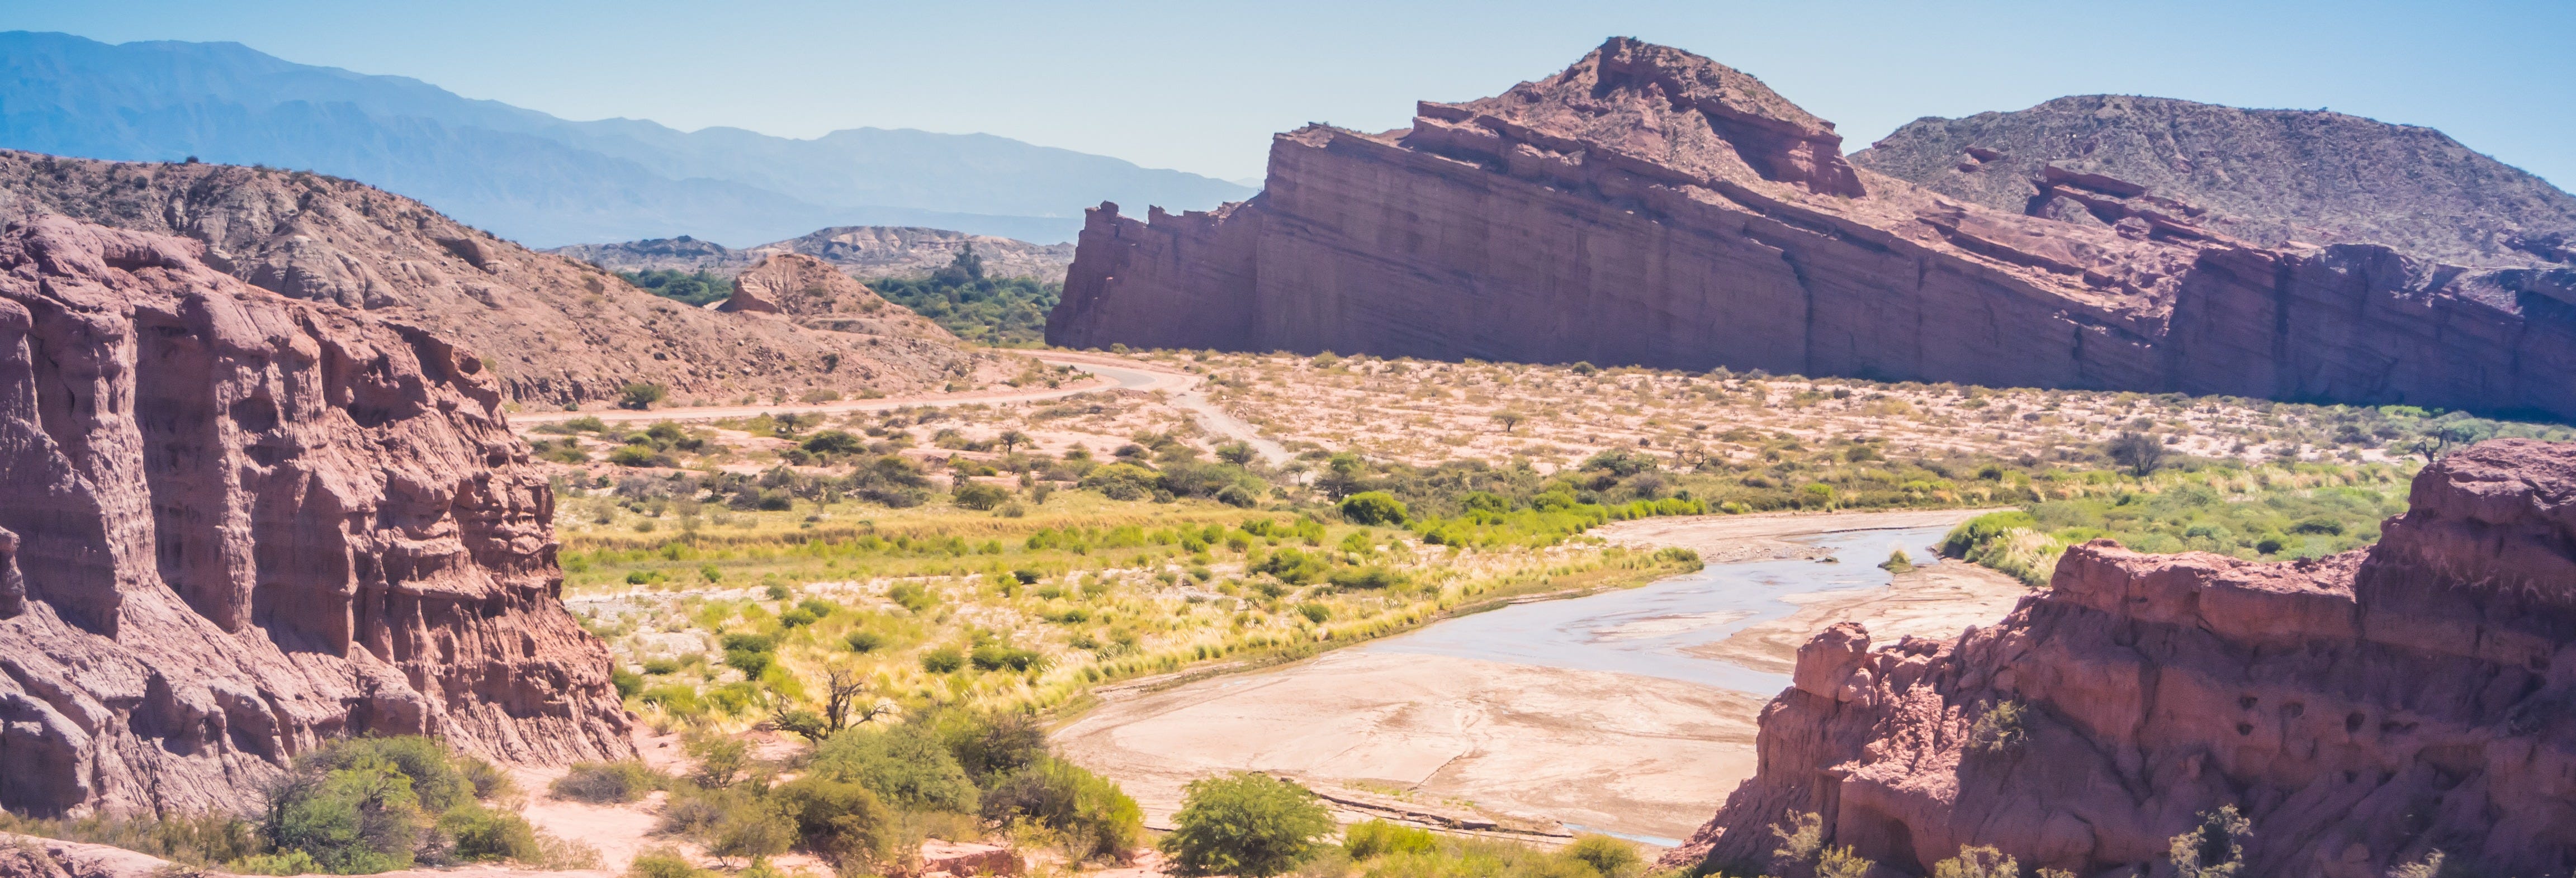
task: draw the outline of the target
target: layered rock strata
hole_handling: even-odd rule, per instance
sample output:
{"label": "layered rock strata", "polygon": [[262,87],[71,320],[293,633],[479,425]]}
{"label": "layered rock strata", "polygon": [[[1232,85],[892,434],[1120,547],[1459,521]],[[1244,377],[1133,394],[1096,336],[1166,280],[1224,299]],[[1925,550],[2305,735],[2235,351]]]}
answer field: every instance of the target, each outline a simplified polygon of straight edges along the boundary
{"label": "layered rock strata", "polygon": [[1275,137],[1263,194],[1213,211],[1126,218],[1113,203],[1091,210],[1048,334],[1055,345],[1332,351],[1448,359],[1613,363],[2050,387],[2121,389],[2426,405],[2576,417],[2576,268],[2465,272],[2369,246],[2259,248],[2196,225],[2184,211],[2075,223],[1956,201],[1846,163],[1833,129],[1744,74],[1681,51],[1615,38],[1561,74],[1466,104],[1421,103],[1412,128],[1375,135],[1316,125]]}
{"label": "layered rock strata", "polygon": [[2460,874],[2549,875],[2576,867],[2576,495],[2576,445],[2502,439],[2474,446],[2423,470],[2414,481],[2409,512],[2387,521],[2379,545],[2334,557],[2264,564],[2204,553],[2141,556],[2103,540],[2069,549],[2048,588],[2027,598],[1999,624],[1944,641],[1913,639],[1875,648],[1860,625],[1836,625],[1801,648],[1792,684],[1762,712],[1757,772],[1667,864],[1752,871],[1766,866],[1779,840],[1768,830],[1794,812],[1820,813],[1827,839],[1904,873],[1924,874],[1965,845],[1995,845],[2030,869],[2061,868],[2083,875],[2171,875],[2169,839],[2198,825],[2197,815],[2234,804],[2252,821],[2241,875],[2374,878],[2440,850]]}
{"label": "layered rock strata", "polygon": [[0,221],[54,214],[117,228],[190,238],[204,244],[205,263],[246,283],[294,298],[337,304],[436,332],[486,358],[499,387],[513,401],[548,407],[615,399],[629,382],[662,384],[674,399],[715,399],[809,389],[898,393],[935,390],[983,358],[959,348],[949,335],[820,333],[792,322],[744,319],[705,311],[652,295],[597,267],[524,248],[454,221],[415,201],[346,180],[307,173],[216,165],[106,162],[0,151]]}
{"label": "layered rock strata", "polygon": [[717,306],[719,311],[775,314],[807,327],[885,337],[920,339],[955,345],[955,336],[925,317],[884,300],[864,284],[818,258],[791,252],[771,255],[733,277],[734,294]]}
{"label": "layered rock strata", "polygon": [[2019,111],[1916,120],[1850,157],[1851,163],[1997,210],[2045,215],[2080,223],[2117,222],[2121,213],[2100,209],[2104,194],[2159,213],[2187,213],[2194,224],[2260,245],[2357,243],[2385,245],[2410,255],[2479,268],[2576,262],[2565,244],[2576,231],[2576,198],[2537,177],[2477,153],[2435,129],[2393,124],[2322,110],[2245,109],[2160,98],[2092,94],[2059,98]]}
{"label": "layered rock strata", "polygon": [[502,417],[503,390],[474,355],[427,331],[251,288],[202,264],[200,246],[184,239],[120,231],[49,216],[11,225],[0,236],[0,584],[0,806],[48,815],[99,810],[249,808],[293,755],[338,734],[426,732],[497,760],[555,762],[631,755],[606,649],[562,608],[549,486]]}

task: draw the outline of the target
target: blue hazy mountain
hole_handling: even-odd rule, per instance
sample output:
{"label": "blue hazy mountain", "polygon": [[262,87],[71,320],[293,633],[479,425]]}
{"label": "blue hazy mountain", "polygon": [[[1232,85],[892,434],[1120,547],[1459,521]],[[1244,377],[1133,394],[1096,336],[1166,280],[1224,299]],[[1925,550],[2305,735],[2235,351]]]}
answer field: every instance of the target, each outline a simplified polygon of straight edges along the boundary
{"label": "blue hazy mountain", "polygon": [[1200,210],[1253,192],[1236,183],[988,135],[859,128],[801,141],[726,127],[687,132],[639,120],[572,121],[494,101],[468,99],[414,79],[292,63],[234,43],[142,42],[111,45],[68,34],[0,32],[0,147],[101,159],[262,164],[347,177],[415,198],[468,223],[537,247],[686,235],[738,245],[778,240],[832,225],[919,225],[1046,242],[1069,240],[1080,227],[1082,209],[1105,200]]}

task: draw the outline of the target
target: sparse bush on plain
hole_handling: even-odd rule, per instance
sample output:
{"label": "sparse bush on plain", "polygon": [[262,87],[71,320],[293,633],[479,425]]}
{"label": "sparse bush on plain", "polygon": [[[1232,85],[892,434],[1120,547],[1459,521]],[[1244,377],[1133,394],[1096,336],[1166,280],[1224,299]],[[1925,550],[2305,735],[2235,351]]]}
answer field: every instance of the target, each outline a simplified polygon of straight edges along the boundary
{"label": "sparse bush on plain", "polygon": [[1174,815],[1175,830],[1160,843],[1176,874],[1186,876],[1222,875],[1264,878],[1291,870],[1314,850],[1318,838],[1333,830],[1333,818],[1311,793],[1294,784],[1255,773],[1237,773],[1229,776],[1199,779],[1188,784],[1182,809]]}
{"label": "sparse bush on plain", "polygon": [[634,802],[663,785],[663,779],[638,760],[630,759],[611,762],[593,762],[577,763],[549,786],[549,793],[557,798],[599,804]]}

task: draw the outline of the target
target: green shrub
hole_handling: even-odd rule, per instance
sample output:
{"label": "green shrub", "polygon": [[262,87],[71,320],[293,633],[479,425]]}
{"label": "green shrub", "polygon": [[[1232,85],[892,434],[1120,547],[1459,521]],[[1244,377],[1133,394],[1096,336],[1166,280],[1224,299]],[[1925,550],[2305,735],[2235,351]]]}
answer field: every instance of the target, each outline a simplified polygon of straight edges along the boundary
{"label": "green shrub", "polygon": [[771,796],[791,821],[806,848],[847,867],[886,861],[895,851],[894,816],[877,795],[861,783],[809,775],[779,786]]}
{"label": "green shrub", "polygon": [[1908,554],[1901,547],[1892,550],[1890,556],[1878,566],[1892,574],[1904,574],[1914,570],[1915,566]]}
{"label": "green shrub", "polygon": [[966,660],[964,653],[956,647],[941,647],[925,651],[919,657],[921,667],[927,672],[937,674],[952,673],[962,668]]}
{"label": "green shrub", "polygon": [[2250,836],[2251,824],[2231,803],[2215,811],[2201,813],[2201,824],[2192,831],[2176,835],[2169,840],[2169,857],[2178,878],[2236,878],[2243,873],[2243,843]]}
{"label": "green shrub", "polygon": [[937,597],[920,584],[909,582],[895,584],[889,591],[888,598],[895,603],[915,613],[923,613],[938,603]]}
{"label": "green shrub", "polygon": [[1994,704],[1981,714],[1972,726],[1969,734],[1971,746],[1988,753],[2008,753],[2021,747],[2028,739],[2026,713],[2027,709],[2018,701],[2003,701]]}
{"label": "green shrub", "polygon": [[1564,856],[1586,864],[1604,878],[1624,878],[1640,870],[1644,862],[1633,844],[1610,836],[1599,834],[1583,834],[1578,836],[1560,852]]}
{"label": "green shrub", "polygon": [[1407,505],[1385,491],[1368,491],[1350,495],[1340,501],[1339,510],[1346,521],[1365,526],[1383,525],[1402,526],[1408,519]]}
{"label": "green shrub", "polygon": [[622,667],[613,667],[611,671],[611,683],[622,698],[635,696],[643,689],[643,677]]}
{"label": "green shrub", "polygon": [[325,871],[337,874],[369,874],[411,867],[430,822],[408,777],[387,762],[376,760],[338,769],[304,768],[271,792],[264,833],[277,849],[303,852]]}
{"label": "green shrub", "polygon": [[983,818],[1005,824],[1016,818],[1032,819],[1063,835],[1069,850],[1079,859],[1121,858],[1144,837],[1140,807],[1112,782],[1071,763],[1046,756],[1030,766],[1000,778],[983,799]]}
{"label": "green shrub", "polygon": [[625,873],[626,878],[700,878],[705,872],[696,868],[677,848],[664,846],[639,852],[633,859]]}
{"label": "green shrub", "polygon": [[990,671],[1008,669],[1017,672],[1023,672],[1044,666],[1043,656],[1034,650],[1003,646],[996,644],[987,644],[974,648],[969,657],[972,664],[977,670]]}
{"label": "green shrub", "polygon": [[1130,463],[1113,463],[1094,468],[1077,483],[1080,488],[1094,490],[1111,500],[1139,500],[1152,495],[1159,487],[1159,477],[1150,470]]}
{"label": "green shrub", "polygon": [[292,876],[326,873],[326,868],[303,850],[290,850],[281,852],[254,855],[235,860],[225,865],[224,870],[243,875]]}
{"label": "green shrub", "polygon": [[1382,589],[1404,585],[1409,581],[1408,577],[1399,572],[1392,571],[1382,566],[1371,565],[1366,567],[1345,568],[1333,571],[1326,580],[1338,588],[1353,589]]}
{"label": "green shrub", "polygon": [[661,385],[646,383],[630,383],[621,387],[618,405],[622,408],[637,410],[648,409],[666,396],[666,390]]}
{"label": "green shrub", "polygon": [[1389,854],[1434,852],[1438,847],[1435,837],[1426,829],[1398,825],[1381,820],[1371,820],[1350,826],[1344,830],[1343,844],[1353,861],[1363,861]]}
{"label": "green shrub", "polygon": [[848,633],[845,638],[845,643],[853,652],[864,653],[872,652],[884,645],[885,639],[882,635],[871,631],[860,630]]}
{"label": "green shrub", "polygon": [[889,729],[855,728],[839,731],[814,750],[808,770],[818,776],[862,784],[888,804],[900,809],[972,814],[977,812],[977,789],[956,759],[929,729],[910,723]]}
{"label": "green shrub", "polygon": [[1183,806],[1174,817],[1175,830],[1160,843],[1177,876],[1221,875],[1266,878],[1292,869],[1315,849],[1315,839],[1333,830],[1331,814],[1303,787],[1255,773],[1238,773],[1228,776],[1195,780],[1187,786]]}
{"label": "green shrub", "polygon": [[549,791],[556,798],[600,804],[636,802],[649,792],[662,786],[662,778],[638,760],[630,759],[612,762],[587,762],[574,764],[563,777],[550,784]]}
{"label": "green shrub", "polygon": [[952,501],[961,508],[983,511],[995,509],[1010,499],[1011,494],[1008,490],[985,483],[972,481],[961,481],[952,491]]}
{"label": "green shrub", "polygon": [[1936,862],[1932,878],[2019,878],[2018,864],[2015,859],[1990,846],[1971,846],[1962,848],[1956,856]]}
{"label": "green shrub", "polygon": [[439,817],[436,826],[452,841],[454,857],[466,861],[515,860],[534,863],[543,858],[536,833],[532,825],[521,815],[473,804],[454,808]]}

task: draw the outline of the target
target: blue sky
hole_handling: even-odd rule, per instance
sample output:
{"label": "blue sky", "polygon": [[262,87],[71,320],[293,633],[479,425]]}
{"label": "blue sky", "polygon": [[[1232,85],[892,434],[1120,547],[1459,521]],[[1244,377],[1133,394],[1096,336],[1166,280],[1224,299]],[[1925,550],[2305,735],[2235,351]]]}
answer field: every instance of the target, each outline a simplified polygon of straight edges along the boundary
{"label": "blue sky", "polygon": [[292,61],[411,76],[460,92],[575,118],[640,117],[687,129],[723,124],[792,137],[862,126],[986,132],[1232,179],[1259,176],[1269,134],[1313,120],[1372,130],[1405,125],[1414,100],[1480,97],[1560,69],[1609,35],[1630,35],[1695,51],[1755,74],[1810,111],[1837,122],[1854,149],[1917,116],[2017,109],[2067,93],[2133,93],[2260,107],[2321,108],[2442,129],[2466,144],[2570,187],[2576,174],[2576,2],[1996,2],[1408,2],[1118,3],[539,2],[323,0],[276,2],[0,0],[0,29],[58,30],[112,42],[148,39],[233,40]]}

